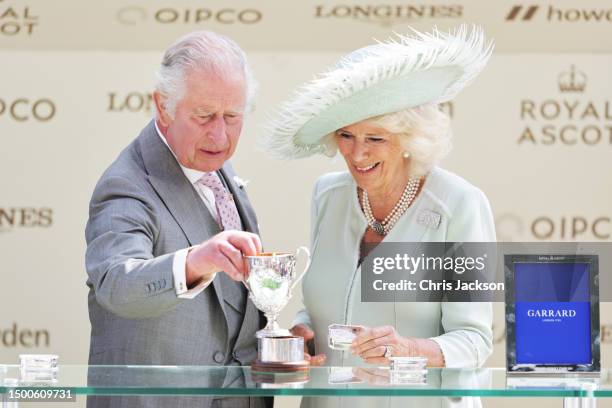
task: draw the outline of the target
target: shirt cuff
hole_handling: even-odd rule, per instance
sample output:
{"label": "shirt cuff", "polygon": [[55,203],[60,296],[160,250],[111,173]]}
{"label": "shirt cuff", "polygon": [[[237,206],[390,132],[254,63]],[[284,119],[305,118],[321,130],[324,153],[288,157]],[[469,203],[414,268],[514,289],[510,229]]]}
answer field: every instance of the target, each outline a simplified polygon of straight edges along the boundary
{"label": "shirt cuff", "polygon": [[187,299],[193,299],[211,284],[217,274],[215,272],[210,279],[201,281],[194,287],[190,289],[187,287],[186,278],[186,266],[187,254],[191,248],[186,248],[175,252],[173,260],[173,276],[175,291],[178,298]]}

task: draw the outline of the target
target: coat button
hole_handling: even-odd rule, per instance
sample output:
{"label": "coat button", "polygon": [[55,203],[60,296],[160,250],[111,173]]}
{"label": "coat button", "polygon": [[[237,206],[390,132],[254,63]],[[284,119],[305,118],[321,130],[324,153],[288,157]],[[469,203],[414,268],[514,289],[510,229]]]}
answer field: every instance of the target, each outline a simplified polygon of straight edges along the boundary
{"label": "coat button", "polygon": [[224,362],[225,358],[224,352],[218,351],[214,353],[213,357],[214,361],[220,364]]}

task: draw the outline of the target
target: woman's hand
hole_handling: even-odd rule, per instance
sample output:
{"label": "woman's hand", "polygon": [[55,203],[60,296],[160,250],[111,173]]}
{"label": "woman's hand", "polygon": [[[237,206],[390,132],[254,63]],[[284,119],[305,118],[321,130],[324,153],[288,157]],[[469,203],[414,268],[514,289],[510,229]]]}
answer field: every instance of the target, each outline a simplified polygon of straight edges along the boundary
{"label": "woman's hand", "polygon": [[[361,357],[366,363],[375,364],[389,364],[388,356],[418,356],[416,339],[403,337],[398,334],[393,326],[382,326],[372,328],[365,327],[353,341],[350,350],[353,354]],[[389,355],[385,357],[386,350],[389,349]]]}
{"label": "woman's hand", "polygon": [[326,359],[326,355],[321,353],[316,355],[311,356],[308,350],[307,343],[312,340],[314,340],[315,333],[309,328],[303,324],[299,324],[292,327],[289,331],[295,336],[299,336],[304,338],[304,359],[311,362],[309,363],[313,366],[319,366],[323,364]]}

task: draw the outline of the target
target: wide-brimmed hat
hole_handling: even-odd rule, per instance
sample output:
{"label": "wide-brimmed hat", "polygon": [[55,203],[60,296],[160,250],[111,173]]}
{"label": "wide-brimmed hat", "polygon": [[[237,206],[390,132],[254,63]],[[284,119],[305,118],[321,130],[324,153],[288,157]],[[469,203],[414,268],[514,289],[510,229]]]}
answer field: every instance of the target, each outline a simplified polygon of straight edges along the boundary
{"label": "wide-brimmed hat", "polygon": [[493,47],[493,41],[487,42],[481,27],[461,25],[457,30],[447,33],[435,29],[430,33],[422,33],[415,30],[409,35],[396,34],[395,38],[359,49],[342,58],[335,66],[298,89],[292,98],[283,104],[265,126],[265,132],[260,141],[266,151],[279,158],[298,158],[326,152],[322,141],[324,137],[340,128],[372,117],[395,112],[425,104],[445,102],[453,98],[480,73],[490,58]]}

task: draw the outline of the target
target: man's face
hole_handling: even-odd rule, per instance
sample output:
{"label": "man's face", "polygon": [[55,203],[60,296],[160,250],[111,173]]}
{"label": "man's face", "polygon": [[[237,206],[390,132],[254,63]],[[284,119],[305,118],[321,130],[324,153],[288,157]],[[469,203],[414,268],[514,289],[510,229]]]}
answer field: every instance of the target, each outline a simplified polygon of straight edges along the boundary
{"label": "man's face", "polygon": [[171,118],[162,106],[162,95],[155,94],[158,112],[158,124],[168,143],[180,163],[185,167],[206,172],[218,170],[232,155],[235,151],[242,128],[246,99],[246,83],[243,73],[234,69],[230,69],[220,75],[202,70],[193,70],[186,75],[186,91],[184,96],[177,104],[174,118]]}

